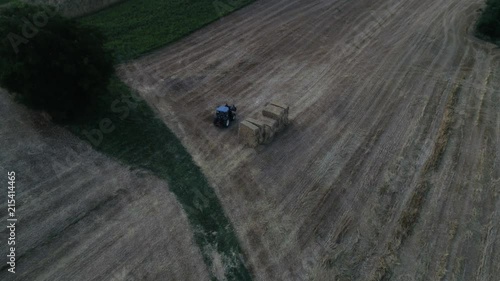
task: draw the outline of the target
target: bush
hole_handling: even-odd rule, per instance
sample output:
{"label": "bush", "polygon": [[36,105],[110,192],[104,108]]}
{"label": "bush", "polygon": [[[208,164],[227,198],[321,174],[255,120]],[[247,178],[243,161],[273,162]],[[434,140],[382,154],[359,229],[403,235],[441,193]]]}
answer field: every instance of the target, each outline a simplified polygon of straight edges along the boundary
{"label": "bush", "polygon": [[[239,258],[243,253],[233,227],[225,214],[216,194],[191,156],[174,134],[143,100],[114,75],[108,87],[108,94],[100,96],[94,114],[87,116],[76,124],[65,126],[84,140],[89,142],[95,149],[119,160],[123,163],[132,167],[151,171],[160,178],[169,181],[169,191],[176,195],[186,214],[194,231],[194,238],[208,267],[212,264],[212,253],[204,249],[214,249],[228,259],[224,261],[227,280],[251,280],[251,276],[243,261]],[[110,129],[103,130],[102,125],[105,121]]]}
{"label": "bush", "polygon": [[485,9],[479,19],[477,23],[476,30],[479,36],[483,38],[497,43],[500,39],[500,0],[487,0]]}
{"label": "bush", "polygon": [[81,26],[78,22],[63,17],[56,13],[54,8],[46,6],[35,6],[17,3],[0,9],[0,35],[2,39],[0,46],[0,85],[10,91],[18,94],[16,98],[34,109],[45,110],[56,120],[72,120],[90,108],[98,95],[105,93],[108,82],[113,72],[113,61],[111,55],[103,49],[104,37],[96,28]]}

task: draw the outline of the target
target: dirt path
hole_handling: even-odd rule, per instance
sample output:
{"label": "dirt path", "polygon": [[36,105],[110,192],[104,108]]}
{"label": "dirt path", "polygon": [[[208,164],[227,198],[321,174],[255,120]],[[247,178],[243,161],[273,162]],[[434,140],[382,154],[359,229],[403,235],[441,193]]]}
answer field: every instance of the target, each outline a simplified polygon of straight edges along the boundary
{"label": "dirt path", "polygon": [[[16,231],[16,254],[17,262],[15,275],[8,272],[6,263],[7,243],[1,243],[0,250],[2,254],[0,272],[0,280],[210,280],[199,249],[193,239],[192,230],[183,210],[165,182],[140,170],[131,170],[94,151],[91,146],[63,129],[43,119],[40,115],[27,110],[13,102],[4,91],[0,89],[0,117],[2,121],[0,128],[0,170],[7,184],[7,171],[16,171],[16,213],[18,220]],[[7,222],[7,188],[0,194],[1,222]],[[7,230],[4,226],[1,237],[7,237]]]}
{"label": "dirt path", "polygon": [[[499,214],[500,164],[499,51],[492,46],[475,40],[470,32],[482,1],[451,0],[437,1],[367,1],[297,1],[261,0],[219,21],[166,48],[120,68],[122,78],[141,93],[181,139],[211,182],[236,229],[257,280],[332,280],[334,275],[339,280],[494,280],[500,273]],[[265,103],[275,98],[291,105],[292,125],[271,144],[254,149],[244,147],[237,141],[237,125],[223,132],[211,126],[213,110],[217,104],[228,102],[238,105],[240,120],[261,110]]]}

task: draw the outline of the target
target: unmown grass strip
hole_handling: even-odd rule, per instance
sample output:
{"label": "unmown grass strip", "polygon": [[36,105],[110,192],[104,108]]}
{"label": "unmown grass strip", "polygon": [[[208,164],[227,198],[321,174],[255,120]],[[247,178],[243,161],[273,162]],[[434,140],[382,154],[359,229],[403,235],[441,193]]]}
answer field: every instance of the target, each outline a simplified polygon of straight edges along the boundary
{"label": "unmown grass strip", "polygon": [[245,265],[241,249],[233,228],[227,217],[214,191],[205,178],[200,169],[178,139],[154,113],[149,106],[115,76],[109,85],[109,94],[101,97],[97,107],[91,116],[83,118],[76,123],[66,126],[74,133],[92,144],[94,148],[132,167],[148,170],[157,176],[168,181],[171,192],[175,194],[185,211],[194,232],[195,241],[199,246],[206,264],[210,268],[212,264],[212,254],[205,249],[213,249],[230,261],[230,265],[226,264],[225,275],[228,280],[251,280],[251,276]]}
{"label": "unmown grass strip", "polygon": [[461,84],[457,84],[448,97],[443,116],[436,140],[431,154],[424,164],[421,174],[421,178],[404,209],[398,221],[392,241],[388,245],[387,254],[380,259],[379,264],[371,280],[386,280],[390,279],[391,271],[391,267],[397,259],[397,251],[408,236],[410,235],[419,219],[421,211],[426,199],[428,193],[431,187],[431,183],[429,177],[429,173],[438,170],[450,137],[451,129],[454,123],[455,109],[459,95],[462,89]]}

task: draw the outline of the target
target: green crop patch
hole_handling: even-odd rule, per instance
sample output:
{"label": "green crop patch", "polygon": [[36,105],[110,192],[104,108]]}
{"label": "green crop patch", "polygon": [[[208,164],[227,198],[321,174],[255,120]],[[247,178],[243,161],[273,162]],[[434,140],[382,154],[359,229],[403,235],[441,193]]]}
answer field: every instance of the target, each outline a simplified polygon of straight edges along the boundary
{"label": "green crop patch", "polygon": [[129,0],[110,7],[94,14],[81,18],[81,22],[99,27],[109,38],[106,47],[114,51],[116,57],[119,62],[130,60],[153,50],[164,46],[250,3],[255,0],[239,0],[235,1],[221,0],[210,1],[202,0],[171,0],[167,1],[161,0]]}

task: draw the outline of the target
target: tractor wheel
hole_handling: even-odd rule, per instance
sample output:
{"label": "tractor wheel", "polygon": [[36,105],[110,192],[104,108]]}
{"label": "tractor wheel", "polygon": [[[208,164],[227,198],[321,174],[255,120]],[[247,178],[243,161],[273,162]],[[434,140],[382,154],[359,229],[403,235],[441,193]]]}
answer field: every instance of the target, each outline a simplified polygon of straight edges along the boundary
{"label": "tractor wheel", "polygon": [[232,113],[231,120],[232,121],[234,121],[236,118],[236,113]]}
{"label": "tractor wheel", "polygon": [[230,120],[228,119],[226,120],[225,121],[224,125],[227,129],[228,126],[229,128]]}

